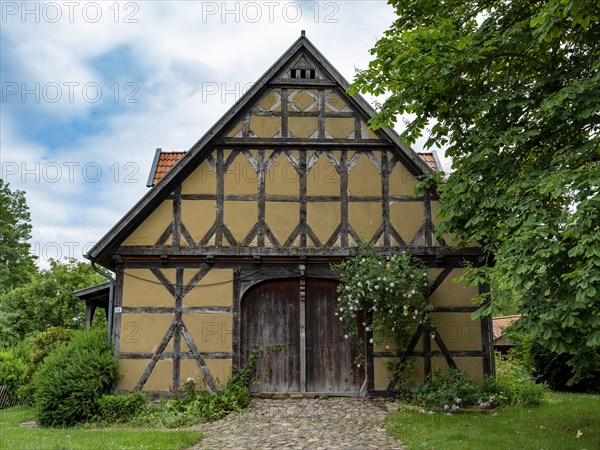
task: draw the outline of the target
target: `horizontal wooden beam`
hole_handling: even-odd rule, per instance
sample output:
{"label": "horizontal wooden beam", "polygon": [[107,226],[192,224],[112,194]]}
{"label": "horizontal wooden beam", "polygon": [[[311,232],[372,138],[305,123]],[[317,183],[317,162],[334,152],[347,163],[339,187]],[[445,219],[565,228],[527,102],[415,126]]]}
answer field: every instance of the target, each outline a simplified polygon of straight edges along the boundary
{"label": "horizontal wooden beam", "polygon": [[380,148],[392,151],[392,147],[389,143],[379,140],[369,140],[365,139],[359,140],[338,139],[314,140],[301,138],[295,139],[269,138],[271,139],[261,138],[248,138],[235,138],[217,139],[211,146],[219,148],[245,147],[249,149],[259,149],[263,148],[270,149],[284,147],[289,149],[302,148],[332,148],[336,149],[363,148],[371,147]]}
{"label": "horizontal wooden beam", "polygon": [[[483,352],[479,350],[473,351],[455,351],[449,350],[449,354],[454,357],[483,357]],[[374,352],[374,358],[392,358],[398,356],[393,352],[391,352]],[[443,357],[445,356],[442,351],[430,351],[428,354],[432,357]],[[412,351],[407,354],[410,356],[424,357],[426,356],[425,352]]]}
{"label": "horizontal wooden beam", "polygon": [[[134,352],[123,352],[119,353],[119,359],[150,359],[156,354],[149,352],[144,352],[140,353]],[[233,359],[233,353],[221,352],[213,352],[211,353],[201,353],[201,356],[205,359]],[[174,352],[165,352],[160,356],[159,360],[172,360],[174,356]],[[180,359],[195,359],[194,355],[190,352],[180,352],[179,355]]]}
{"label": "horizontal wooden beam", "polygon": [[328,80],[317,80],[294,78],[293,82],[280,80],[273,80],[269,81],[268,86],[288,88],[294,90],[301,88],[311,87],[322,88],[330,87],[331,88],[337,88],[338,86],[336,83]]}
{"label": "horizontal wooden beam", "polygon": [[[346,199],[349,202],[382,202],[381,196],[349,196],[345,199],[340,196],[306,196],[307,202],[341,202]],[[299,203],[301,199],[299,195],[280,195],[264,194],[265,201],[287,202],[294,203]],[[248,194],[244,195],[238,194],[225,194],[223,197],[225,201],[258,201],[258,194]],[[424,197],[415,197],[407,195],[389,195],[389,200],[395,202],[404,203],[422,202]],[[181,194],[181,200],[217,200],[217,194]],[[171,195],[168,199],[173,199]]]}
{"label": "horizontal wooden beam", "polygon": [[[174,313],[175,309],[174,307],[122,307],[122,313],[137,314],[147,313],[152,314],[157,314]],[[232,312],[231,307],[181,307],[181,313],[200,314],[226,314]]]}
{"label": "horizontal wooden beam", "polygon": [[[364,249],[354,247],[345,249],[337,248],[272,248],[240,247],[234,248],[222,247],[218,248],[201,246],[197,247],[150,246],[120,246],[116,253],[122,257],[139,255],[148,256],[156,256],[167,255],[168,257],[183,256],[201,257],[200,262],[213,262],[220,257],[238,257],[242,260],[252,260],[254,256],[278,258],[283,257],[318,257],[329,258],[330,263],[343,258],[360,254]],[[434,247],[428,248],[422,247],[408,248],[393,247],[385,248],[374,248],[375,252],[392,254],[407,253],[421,258],[428,262],[435,259],[439,256],[443,257],[443,262],[438,261],[440,268],[453,261],[462,261],[467,258],[470,260],[475,259],[480,255],[480,248],[470,248],[457,250],[449,248],[442,248]],[[273,263],[280,262],[274,258]],[[208,256],[208,259],[202,260]]]}

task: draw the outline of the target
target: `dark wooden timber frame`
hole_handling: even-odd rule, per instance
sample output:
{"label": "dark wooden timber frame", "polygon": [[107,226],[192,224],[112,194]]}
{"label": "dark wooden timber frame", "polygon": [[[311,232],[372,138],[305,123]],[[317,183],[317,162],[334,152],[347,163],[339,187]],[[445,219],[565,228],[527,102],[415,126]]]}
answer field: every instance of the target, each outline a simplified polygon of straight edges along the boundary
{"label": "dark wooden timber frame", "polygon": [[[148,364],[135,388],[142,389],[159,360],[170,360],[173,364],[172,388],[179,389],[181,359],[195,359],[210,389],[216,389],[216,384],[206,364],[209,359],[232,359],[236,368],[240,361],[240,304],[245,292],[253,285],[277,278],[298,278],[302,282],[304,277],[337,279],[329,265],[361,252],[361,239],[350,224],[348,205],[354,202],[377,202],[382,207],[382,224],[369,240],[377,251],[388,253],[407,252],[423,260],[429,268],[442,268],[431,293],[440,285],[453,269],[463,267],[464,263],[478,264],[480,252],[478,248],[457,249],[449,247],[443,239],[435,237],[431,202],[438,199],[435,191],[426,190],[422,197],[390,195],[390,173],[399,163],[415,177],[431,171],[413,150],[403,145],[392,129],[377,130],[377,140],[363,137],[362,126],[375,112],[360,96],[349,98],[344,93],[349,84],[303,35],[228,112],[181,159],[132,209],[120,222],[89,251],[88,258],[116,272],[113,335],[114,352],[124,359],[146,359]],[[173,320],[154,353],[121,353],[120,348],[121,313],[173,313]],[[493,373],[493,363],[490,335],[491,321],[485,317],[481,322],[482,345],[479,351],[449,351],[439,334],[433,337],[440,350],[431,351],[431,332],[420,326],[400,357],[423,356],[426,376],[431,372],[431,357],[443,356],[450,367],[456,367],[454,357],[479,357],[483,359],[483,373]],[[231,353],[205,353],[194,341],[182,320],[182,314],[230,313],[233,317],[233,347]],[[183,298],[213,268],[233,268],[233,306],[229,308],[185,308]],[[123,306],[123,287],[127,269],[149,268],[155,282],[163,285],[173,298],[172,306],[156,308],[133,308]],[[172,199],[172,221],[153,246],[122,246],[123,242],[151,213],[161,202]],[[216,206],[215,221],[206,234],[196,241],[180,218],[183,200],[213,200]],[[368,157],[382,179],[382,196],[352,196],[348,194],[349,174],[359,157]],[[284,242],[279,241],[265,220],[265,204],[270,201],[299,203],[298,226]],[[340,225],[326,241],[317,237],[307,221],[307,205],[312,201],[340,203]],[[275,195],[265,192],[265,177],[273,163],[283,154],[299,176],[299,195]],[[256,201],[258,214],[256,223],[243,239],[236,239],[224,222],[224,206],[227,201]],[[326,157],[340,177],[340,195],[312,196],[307,195],[307,175],[319,157]],[[245,159],[257,175],[257,194],[236,195],[225,192],[225,172],[238,157]],[[390,215],[390,203],[418,202],[423,204],[423,222],[413,237],[403,236],[393,226]],[[181,194],[181,184],[205,160],[216,175],[216,194]],[[275,116],[281,119],[280,136],[268,139],[251,136],[250,114]],[[325,139],[325,117],[354,118],[354,139]],[[318,139],[298,139],[290,136],[288,122],[290,116],[316,117]],[[307,112],[289,111],[286,99],[300,88],[317,89],[316,110]],[[385,391],[374,390],[374,358],[393,355],[385,352],[375,353],[367,335],[365,350],[368,395],[393,395],[394,379]],[[318,79],[285,79],[282,70],[307,57],[317,66]],[[252,110],[257,101],[274,87],[281,91],[282,107],[277,113]],[[350,111],[325,112],[325,90],[337,92],[348,102]],[[473,312],[476,307],[444,307],[435,311],[450,313]],[[224,137],[235,124],[242,122],[241,136]],[[193,269],[197,273],[188,284],[183,283],[183,269]],[[162,274],[162,269],[176,269],[176,280],[173,284]],[[422,352],[416,352],[414,348],[421,337],[423,341]],[[189,348],[189,353],[181,350],[182,338]],[[173,342],[173,352],[164,352],[169,342]],[[304,274],[300,274],[299,265],[306,266]],[[299,157],[291,154],[298,149]]]}

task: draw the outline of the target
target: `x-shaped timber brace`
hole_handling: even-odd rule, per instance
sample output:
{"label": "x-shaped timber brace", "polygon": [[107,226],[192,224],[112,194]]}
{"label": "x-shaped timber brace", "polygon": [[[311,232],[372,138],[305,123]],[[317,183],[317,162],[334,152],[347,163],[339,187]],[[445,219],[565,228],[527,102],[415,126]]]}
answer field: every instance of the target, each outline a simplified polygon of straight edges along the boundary
{"label": "x-shaped timber brace", "polygon": [[182,304],[185,297],[204,277],[211,270],[207,268],[200,269],[193,277],[188,284],[184,285],[183,280],[184,268],[178,267],[176,270],[176,280],[174,286],[165,276],[160,269],[154,268],[150,269],[154,275],[169,292],[174,298],[175,307],[173,321],[154,353],[135,388],[136,391],[141,390],[144,386],[159,360],[163,358],[164,350],[172,339],[173,343],[173,355],[172,388],[177,391],[180,386],[181,337],[188,346],[203,376],[207,386],[210,391],[217,390],[217,386],[213,377],[191,335],[184,323],[182,319]]}

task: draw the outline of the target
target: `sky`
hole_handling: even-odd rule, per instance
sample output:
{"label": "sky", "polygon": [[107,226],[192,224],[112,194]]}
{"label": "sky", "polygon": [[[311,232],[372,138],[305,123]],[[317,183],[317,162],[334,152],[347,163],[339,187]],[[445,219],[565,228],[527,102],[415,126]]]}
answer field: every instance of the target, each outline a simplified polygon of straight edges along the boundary
{"label": "sky", "polygon": [[28,2],[0,0],[0,176],[11,188],[25,191],[33,228],[32,250],[42,268],[48,267],[49,258],[82,258],[83,254],[117,222],[147,192],[146,182],[156,148],[171,151],[188,150],[299,37],[301,30],[347,80],[352,80],[356,69],[366,68],[370,59],[369,51],[395,18],[393,8],[380,0],[346,1],[105,1]]}

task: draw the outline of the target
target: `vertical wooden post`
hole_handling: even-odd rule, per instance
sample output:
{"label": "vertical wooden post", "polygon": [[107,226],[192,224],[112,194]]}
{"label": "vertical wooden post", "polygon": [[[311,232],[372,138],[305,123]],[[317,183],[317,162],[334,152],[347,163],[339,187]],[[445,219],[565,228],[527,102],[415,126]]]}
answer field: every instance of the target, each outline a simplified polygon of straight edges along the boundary
{"label": "vertical wooden post", "polygon": [[216,205],[216,224],[217,226],[215,236],[215,246],[221,246],[223,233],[222,234],[224,219],[224,192],[225,170],[224,154],[222,149],[217,149],[217,155],[216,172],[217,182]]}
{"label": "vertical wooden post", "polygon": [[[492,317],[489,315],[484,317],[480,317],[483,361],[483,371],[485,375],[495,375],[495,367],[493,343]],[[490,288],[489,284],[485,283],[479,285],[479,294],[486,294],[487,299],[484,305],[487,305],[490,301],[489,296]]]}
{"label": "vertical wooden post", "polygon": [[92,324],[94,315],[95,314],[96,306],[93,302],[88,300],[87,302],[86,300],[86,311],[85,326],[86,328],[90,328]]}
{"label": "vertical wooden post", "polygon": [[300,319],[300,388],[301,392],[306,392],[306,284],[304,275],[302,274],[299,282],[300,294],[300,309],[299,313]]}
{"label": "vertical wooden post", "polygon": [[423,340],[423,347],[424,369],[424,382],[426,382],[428,377],[431,375],[431,337],[429,329],[424,327],[422,336]]}
{"label": "vertical wooden post", "polygon": [[349,227],[348,216],[348,161],[347,150],[342,149],[341,153],[340,168],[340,190],[341,200],[340,204],[341,210],[341,232],[340,230],[341,238],[341,244],[342,248],[348,248],[348,231]]}
{"label": "vertical wooden post", "polygon": [[371,311],[366,311],[365,316],[366,322],[369,327],[369,331],[365,331],[365,366],[367,381],[367,396],[374,390],[374,361],[373,346],[371,342],[370,342],[373,337],[373,333],[371,328],[372,324],[372,320],[373,314]]}
{"label": "vertical wooden post", "polygon": [[233,368],[241,369],[240,365],[241,363],[241,313],[240,315],[241,307],[241,283],[242,269],[238,267],[234,269],[233,292],[233,306],[232,310],[233,328],[233,340],[232,344],[233,356]]}
{"label": "vertical wooden post", "polygon": [[431,199],[431,193],[430,189],[426,189],[424,193],[424,222],[425,244],[426,247],[432,247],[433,243],[433,226],[432,222]]}
{"label": "vertical wooden post", "polygon": [[389,188],[389,174],[388,155],[387,151],[382,151],[381,158],[382,195],[382,204],[383,226],[383,243],[385,248],[389,248],[391,244],[390,237],[391,224],[390,213]]}
{"label": "vertical wooden post", "polygon": [[116,278],[115,282],[113,308],[114,308],[112,318],[113,323],[112,326],[112,337],[113,351],[116,356],[119,356],[120,346],[121,313],[116,311],[120,311],[123,305],[123,289],[125,273],[125,270],[122,264],[118,264],[115,270],[115,276]]}
{"label": "vertical wooden post", "polygon": [[173,201],[173,218],[172,241],[174,246],[180,246],[181,226],[181,185],[178,185],[175,189],[173,193],[174,196]]}
{"label": "vertical wooden post", "polygon": [[173,347],[173,362],[172,383],[172,387],[175,393],[179,392],[180,384],[180,369],[181,347],[182,310],[183,290],[184,292],[183,281],[184,268],[178,267],[176,270],[175,295],[174,324]]}
{"label": "vertical wooden post", "polygon": [[299,162],[300,170],[300,247],[305,248],[307,247],[307,159],[305,150],[301,149],[300,152]]}
{"label": "vertical wooden post", "polygon": [[281,137],[284,139],[288,137],[288,92],[287,88],[282,88],[281,93]]}

